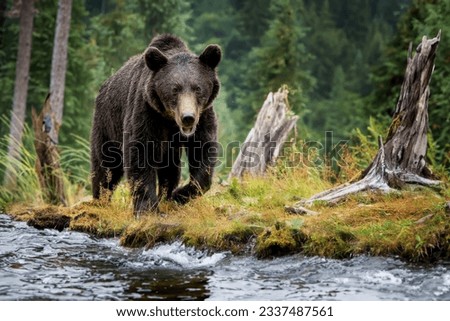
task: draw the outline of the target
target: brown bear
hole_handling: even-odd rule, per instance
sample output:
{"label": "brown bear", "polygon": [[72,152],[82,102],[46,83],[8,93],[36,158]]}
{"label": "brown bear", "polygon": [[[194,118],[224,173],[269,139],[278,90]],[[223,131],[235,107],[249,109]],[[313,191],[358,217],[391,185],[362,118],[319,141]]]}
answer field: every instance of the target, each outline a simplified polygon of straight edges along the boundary
{"label": "brown bear", "polygon": [[[134,211],[137,216],[143,212],[156,209],[159,201],[163,195],[179,203],[185,203],[190,199],[203,193],[210,188],[217,152],[217,120],[212,104],[218,93],[220,87],[216,69],[221,59],[221,48],[217,45],[210,45],[198,56],[194,55],[180,38],[170,35],[160,35],[153,39],[144,53],[134,56],[101,86],[96,101],[91,138],[91,164],[93,197],[98,200],[105,191],[110,195],[124,173],[129,181],[133,196]],[[183,148],[187,155],[190,176],[190,180],[185,186],[179,187],[181,164],[180,158]]]}

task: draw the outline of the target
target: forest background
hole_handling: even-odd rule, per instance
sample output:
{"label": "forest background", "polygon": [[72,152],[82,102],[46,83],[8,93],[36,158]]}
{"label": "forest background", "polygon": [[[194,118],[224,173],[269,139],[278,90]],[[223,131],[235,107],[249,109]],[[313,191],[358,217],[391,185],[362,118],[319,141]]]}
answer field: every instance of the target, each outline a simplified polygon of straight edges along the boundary
{"label": "forest background", "polygon": [[[220,142],[224,146],[233,141],[243,142],[268,92],[276,90],[284,84],[289,85],[291,109],[301,117],[298,124],[298,137],[304,142],[318,142],[322,147],[325,143],[325,132],[333,132],[333,141],[348,140],[349,146],[364,144],[364,135],[384,134],[395,107],[406,64],[407,49],[410,42],[417,44],[423,35],[434,36],[442,29],[442,39],[438,50],[435,73],[431,82],[430,113],[429,160],[435,170],[447,172],[450,165],[449,137],[450,131],[450,40],[450,0],[265,0],[243,1],[233,0],[207,1],[167,0],[163,1],[125,0],[80,1],[74,0],[73,4],[69,43],[63,120],[59,142],[61,149],[72,150],[69,160],[61,160],[65,171],[73,182],[88,187],[89,163],[88,153],[80,153],[75,157],[77,150],[87,150],[95,97],[101,84],[131,56],[142,52],[154,35],[167,32],[183,37],[194,52],[199,53],[208,43],[218,43],[223,49],[224,57],[219,69],[222,88],[215,105],[220,125]],[[57,0],[38,0],[34,22],[26,122],[31,124],[31,107],[41,108],[50,84],[51,55],[56,22]],[[12,104],[19,29],[19,21],[6,15],[14,1],[8,0],[0,2],[0,113],[4,119],[0,128],[0,138],[8,135]],[[227,169],[224,165],[218,175],[226,178]],[[0,167],[0,181],[4,169]]]}

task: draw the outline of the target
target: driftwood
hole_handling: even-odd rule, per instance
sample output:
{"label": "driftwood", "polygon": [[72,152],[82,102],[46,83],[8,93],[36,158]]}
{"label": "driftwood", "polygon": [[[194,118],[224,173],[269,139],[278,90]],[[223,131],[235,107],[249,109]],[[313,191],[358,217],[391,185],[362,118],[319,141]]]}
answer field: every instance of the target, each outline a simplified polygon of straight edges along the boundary
{"label": "driftwood", "polygon": [[254,126],[250,131],[245,141],[241,146],[240,152],[232,167],[229,177],[242,177],[245,172],[251,175],[258,176],[264,174],[268,166],[273,165],[280,153],[282,147],[290,132],[294,127],[299,117],[291,114],[288,107],[288,90],[285,88],[281,88],[275,93],[269,93],[258,115]]}
{"label": "driftwood", "polygon": [[305,201],[299,202],[293,207],[311,204],[315,201],[336,202],[348,195],[362,191],[371,190],[389,191],[400,188],[406,184],[418,184],[426,186],[433,186],[438,185],[442,182],[433,179],[431,172],[426,165],[428,118],[428,100],[430,92],[429,85],[434,67],[434,60],[441,33],[439,32],[436,38],[428,39],[424,36],[421,43],[416,50],[416,54],[412,57],[412,48],[410,44],[404,81],[401,88],[400,95],[385,144],[379,136],[379,149],[373,161],[363,173],[358,181],[353,183],[348,183],[315,195]]}
{"label": "driftwood", "polygon": [[50,137],[50,133],[53,131],[59,132],[59,125],[54,126],[55,122],[55,116],[51,113],[50,98],[50,93],[46,98],[42,112],[38,115],[34,108],[32,111],[32,120],[35,137],[34,143],[37,155],[35,167],[43,193],[46,202],[53,204],[60,204],[67,205],[62,172],[60,165],[60,159],[56,142]]}

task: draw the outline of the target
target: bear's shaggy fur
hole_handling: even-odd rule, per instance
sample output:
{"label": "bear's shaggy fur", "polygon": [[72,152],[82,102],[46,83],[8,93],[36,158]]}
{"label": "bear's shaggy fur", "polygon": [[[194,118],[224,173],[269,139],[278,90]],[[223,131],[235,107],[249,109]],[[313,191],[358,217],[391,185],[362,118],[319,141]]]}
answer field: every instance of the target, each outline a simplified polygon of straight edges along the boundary
{"label": "bear's shaggy fur", "polygon": [[[216,68],[221,59],[221,48],[216,45],[209,45],[200,56],[193,55],[180,39],[171,35],[162,35],[153,39],[144,53],[133,57],[101,86],[96,102],[91,137],[91,164],[93,197],[98,200],[104,192],[111,193],[125,172],[132,189],[135,214],[155,209],[163,194],[180,203],[185,203],[191,198],[203,193],[210,188],[217,151],[217,123],[212,104],[219,91],[219,83]],[[178,187],[180,176],[180,155],[185,147],[189,164],[190,180],[186,186]]]}

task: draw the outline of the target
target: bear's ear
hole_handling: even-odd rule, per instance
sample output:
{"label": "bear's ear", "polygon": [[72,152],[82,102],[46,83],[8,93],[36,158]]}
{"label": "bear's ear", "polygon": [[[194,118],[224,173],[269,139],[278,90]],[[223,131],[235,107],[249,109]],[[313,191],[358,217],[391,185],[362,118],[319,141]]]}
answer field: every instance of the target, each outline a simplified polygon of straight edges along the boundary
{"label": "bear's ear", "polygon": [[216,45],[212,44],[214,45],[208,45],[199,57],[200,61],[201,61],[213,69],[216,68],[219,63],[221,59],[221,50],[220,46]]}
{"label": "bear's ear", "polygon": [[149,47],[146,51],[144,55],[146,64],[149,69],[155,72],[162,68],[163,66],[167,64],[168,60],[168,59],[160,50],[155,47]]}

